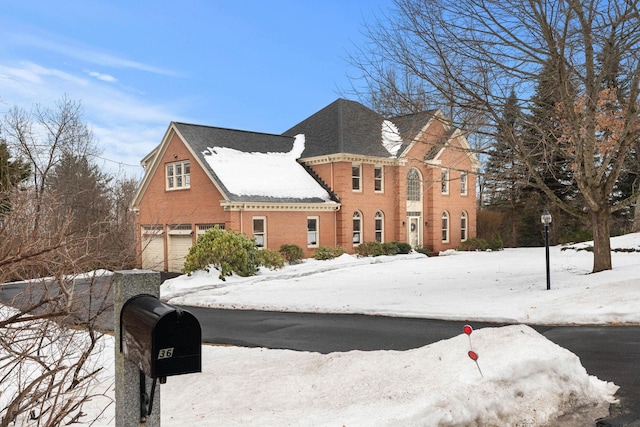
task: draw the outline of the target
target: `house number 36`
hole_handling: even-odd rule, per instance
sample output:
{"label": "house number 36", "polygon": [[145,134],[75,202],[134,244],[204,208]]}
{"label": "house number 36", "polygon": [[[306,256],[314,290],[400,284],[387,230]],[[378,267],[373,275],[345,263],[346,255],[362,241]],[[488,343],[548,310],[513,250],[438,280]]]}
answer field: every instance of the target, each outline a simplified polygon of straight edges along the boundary
{"label": "house number 36", "polygon": [[170,358],[173,356],[174,348],[167,348],[163,349],[160,349],[158,355],[158,359],[163,359]]}

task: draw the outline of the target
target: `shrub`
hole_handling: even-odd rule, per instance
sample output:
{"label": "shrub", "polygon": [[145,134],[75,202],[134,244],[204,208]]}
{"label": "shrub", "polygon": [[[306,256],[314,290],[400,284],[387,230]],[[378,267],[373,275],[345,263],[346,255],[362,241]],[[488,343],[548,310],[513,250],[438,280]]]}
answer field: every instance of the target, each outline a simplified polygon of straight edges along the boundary
{"label": "shrub", "polygon": [[384,250],[382,244],[378,242],[364,242],[355,248],[355,252],[360,256],[367,257],[373,257],[377,256],[384,255]]}
{"label": "shrub", "polygon": [[499,234],[494,235],[494,236],[489,243],[489,249],[493,251],[500,251],[504,249],[503,241],[502,240],[500,234]]}
{"label": "shrub", "polygon": [[229,276],[235,273],[241,276],[248,276],[253,275],[257,272],[258,260],[258,250],[253,239],[231,230],[222,230],[218,227],[214,227],[198,238],[197,242],[191,247],[185,259],[183,273],[190,274],[198,270],[203,270],[208,272],[211,265],[220,271],[219,279],[225,280],[225,276]]}
{"label": "shrub", "polygon": [[411,245],[409,243],[403,242],[394,242],[396,245],[398,249],[398,254],[407,254],[411,253],[412,249]]}
{"label": "shrub", "polygon": [[280,252],[272,249],[262,249],[257,251],[257,257],[259,265],[266,267],[272,270],[283,268],[285,264],[285,259]]}
{"label": "shrub", "polygon": [[296,264],[301,263],[305,256],[304,250],[301,247],[294,244],[285,244],[280,247],[279,252],[289,264]]}
{"label": "shrub", "polygon": [[461,244],[457,249],[461,251],[485,251],[489,250],[494,251],[498,251],[503,250],[503,243],[501,239],[499,234],[496,234],[491,241],[487,242],[486,240],[481,238],[477,238],[469,239],[461,243]]}
{"label": "shrub", "polygon": [[415,250],[416,252],[429,256],[432,252],[431,248],[427,247],[419,247],[415,248]]}
{"label": "shrub", "polygon": [[472,238],[474,239],[469,239],[461,243],[457,250],[464,251],[487,251],[490,247],[489,243],[485,239],[479,238]]}
{"label": "shrub", "polygon": [[327,260],[335,258],[347,252],[341,247],[334,248],[325,246],[322,246],[317,248],[314,254],[314,259],[319,260]]}
{"label": "shrub", "polygon": [[394,255],[398,254],[399,250],[398,245],[396,242],[391,242],[387,243],[383,243],[382,245],[383,251],[385,255]]}

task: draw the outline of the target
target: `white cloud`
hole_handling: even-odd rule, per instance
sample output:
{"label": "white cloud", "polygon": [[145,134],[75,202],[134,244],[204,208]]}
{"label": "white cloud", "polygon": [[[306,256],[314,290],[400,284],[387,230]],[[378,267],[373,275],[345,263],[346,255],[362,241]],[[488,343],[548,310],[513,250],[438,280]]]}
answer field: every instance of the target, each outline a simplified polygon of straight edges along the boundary
{"label": "white cloud", "polygon": [[100,72],[90,71],[89,70],[88,75],[102,81],[113,83],[118,81],[117,78],[113,77],[112,75],[99,73]]}
{"label": "white cloud", "polygon": [[93,131],[97,143],[102,150],[101,159],[96,160],[106,171],[115,172],[124,169],[128,175],[141,174],[140,160],[159,144],[171,120],[186,121],[179,112],[193,102],[177,99],[168,100],[165,104],[141,95],[134,89],[123,87],[116,78],[99,72],[85,70],[76,74],[31,62],[18,62],[20,63],[0,65],[0,114],[15,106],[29,110],[36,104],[53,108],[58,100],[64,96],[81,102],[84,112],[83,118]]}
{"label": "white cloud", "polygon": [[111,53],[101,51],[93,47],[87,46],[82,46],[75,41],[66,39],[45,38],[30,34],[22,33],[13,33],[3,42],[18,45],[31,47],[44,50],[66,56],[77,60],[107,67],[134,69],[151,73],[169,76],[176,75],[173,71],[120,57]]}

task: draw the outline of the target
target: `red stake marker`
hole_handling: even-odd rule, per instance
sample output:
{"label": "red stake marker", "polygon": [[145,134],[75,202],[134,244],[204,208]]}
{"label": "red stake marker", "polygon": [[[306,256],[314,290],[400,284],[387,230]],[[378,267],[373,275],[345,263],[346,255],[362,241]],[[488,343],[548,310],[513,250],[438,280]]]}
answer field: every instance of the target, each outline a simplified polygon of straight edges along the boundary
{"label": "red stake marker", "polygon": [[471,333],[473,332],[473,328],[469,325],[465,325],[463,328],[464,333],[468,336],[469,340],[470,350],[467,355],[475,362],[478,369],[483,378],[483,374],[478,363],[478,358],[479,358],[478,354],[474,351],[473,351],[471,343]]}

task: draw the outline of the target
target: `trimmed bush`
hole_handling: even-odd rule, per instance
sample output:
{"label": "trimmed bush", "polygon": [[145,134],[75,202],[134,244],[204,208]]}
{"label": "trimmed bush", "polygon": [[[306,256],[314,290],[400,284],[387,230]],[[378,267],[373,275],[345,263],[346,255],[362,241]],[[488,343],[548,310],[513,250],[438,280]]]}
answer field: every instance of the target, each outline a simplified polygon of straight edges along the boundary
{"label": "trimmed bush", "polygon": [[479,238],[475,238],[473,239],[469,239],[461,243],[457,250],[464,251],[487,251],[490,247],[489,243],[485,239]]}
{"label": "trimmed bush", "polygon": [[503,250],[503,243],[501,239],[499,233],[493,237],[492,241],[487,242],[485,239],[479,238],[469,239],[461,244],[456,250],[463,251],[485,251],[489,250],[494,251],[498,251]]}
{"label": "trimmed bush", "polygon": [[363,257],[373,257],[377,256],[384,255],[384,250],[382,244],[378,242],[364,242],[356,247],[355,250],[356,254]]}
{"label": "trimmed bush", "polygon": [[203,270],[209,273],[209,267],[213,266],[220,271],[219,279],[225,280],[225,276],[230,276],[235,273],[241,276],[251,276],[257,272],[258,262],[258,250],[253,239],[232,230],[222,230],[215,226],[198,238],[197,242],[191,247],[185,259],[185,263],[182,272],[191,275],[194,271]]}
{"label": "trimmed bush", "polygon": [[332,259],[338,257],[346,252],[342,247],[338,247],[334,248],[325,246],[322,246],[317,248],[314,254],[314,259],[319,260],[327,260]]}
{"label": "trimmed bush", "polygon": [[304,251],[301,247],[294,244],[285,244],[280,247],[279,252],[290,265],[301,263],[305,259],[305,255]]}
{"label": "trimmed bush", "polygon": [[385,255],[395,255],[399,253],[398,243],[394,242],[390,242],[388,243],[383,243],[382,245],[383,251]]}
{"label": "trimmed bush", "polygon": [[433,253],[432,249],[428,247],[419,247],[415,248],[416,253],[417,252],[428,256]]}
{"label": "trimmed bush", "polygon": [[272,249],[262,249],[257,251],[257,257],[259,265],[269,268],[271,270],[276,270],[284,267],[285,263],[285,259],[280,252]]}
{"label": "trimmed bush", "polygon": [[409,243],[403,242],[394,242],[396,245],[398,249],[398,254],[407,254],[411,253],[412,249],[411,245]]}

